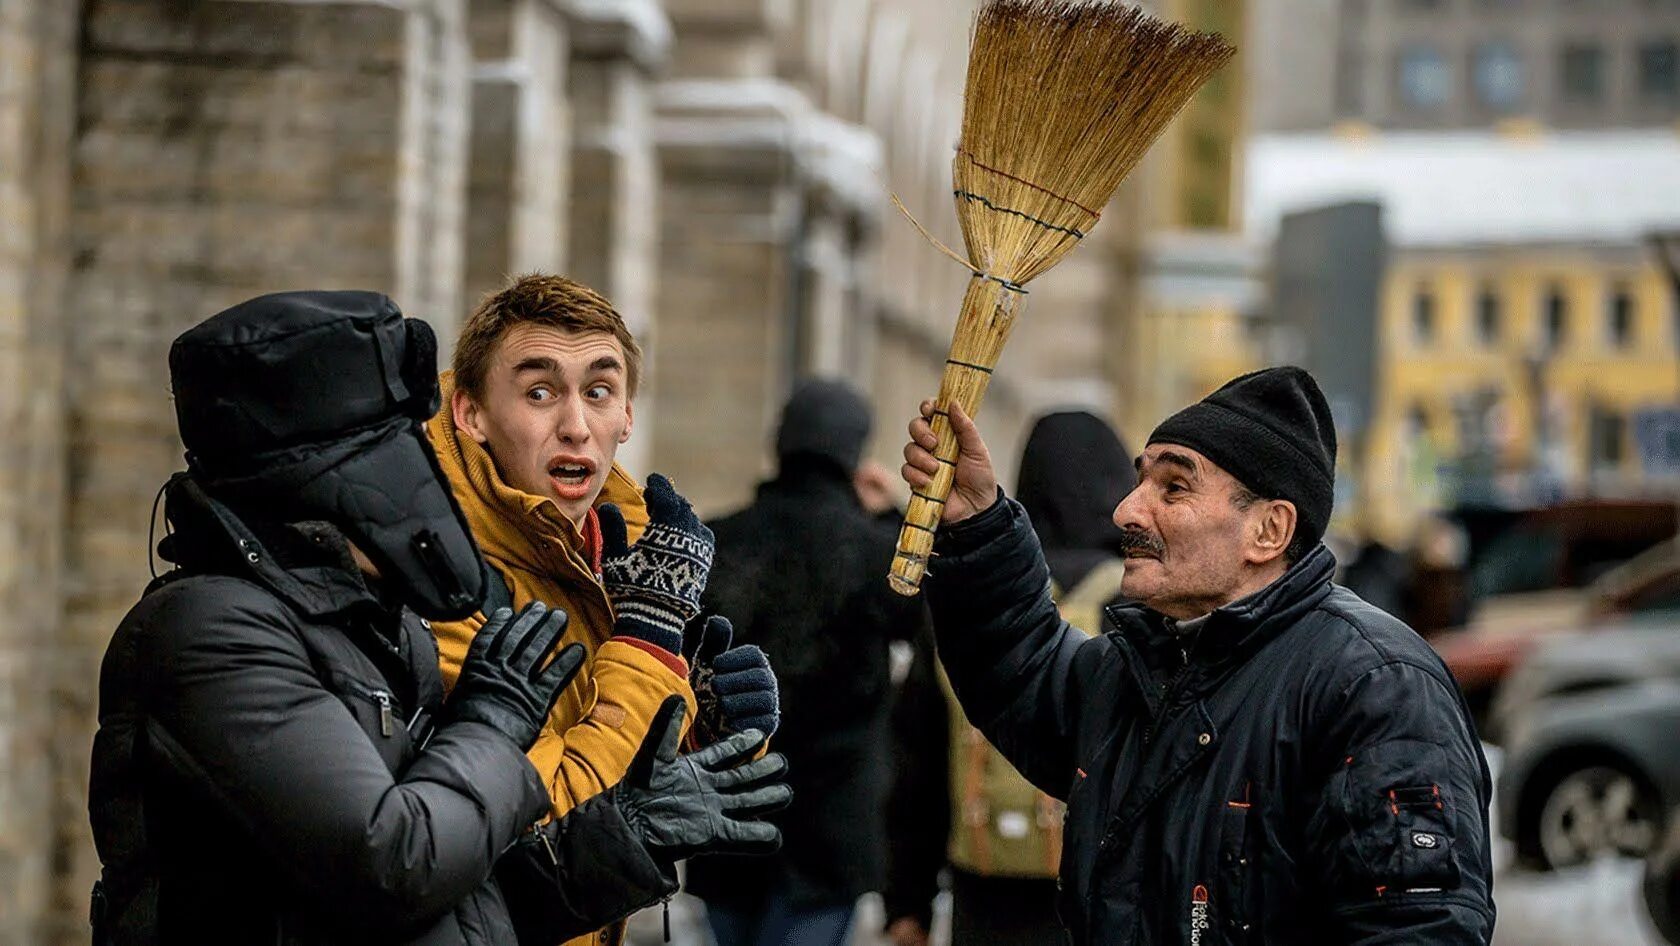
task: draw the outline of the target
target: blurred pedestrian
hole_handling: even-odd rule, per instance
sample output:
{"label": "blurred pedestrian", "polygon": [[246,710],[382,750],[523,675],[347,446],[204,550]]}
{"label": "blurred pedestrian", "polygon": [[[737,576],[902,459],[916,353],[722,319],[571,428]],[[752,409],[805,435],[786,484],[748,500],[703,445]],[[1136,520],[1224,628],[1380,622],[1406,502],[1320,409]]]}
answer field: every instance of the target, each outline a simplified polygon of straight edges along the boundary
{"label": "blurred pedestrian", "polygon": [[774,859],[704,857],[689,864],[688,890],[704,900],[718,946],[836,946],[844,942],[858,897],[881,887],[886,844],[883,809],[887,777],[890,640],[910,638],[926,623],[921,603],[894,595],[886,582],[897,531],[864,508],[854,481],[872,423],[869,405],[852,386],[838,381],[810,381],[797,388],[782,411],[775,442],[779,470],[746,509],[711,523],[717,542],[716,567],[705,597],[706,609],[734,621],[735,639],[762,647],[774,661],[782,695],[778,749],[788,754],[795,802],[773,820],[783,828],[784,846]]}
{"label": "blurred pedestrian", "polygon": [[[969,717],[1033,785],[1068,802],[1058,910],[1075,943],[1487,943],[1494,924],[1487,812],[1491,779],[1467,710],[1445,666],[1413,630],[1329,581],[1335,562],[1320,542],[1332,508],[1336,439],[1327,403],[1311,376],[1297,368],[1274,368],[1242,376],[1158,425],[1138,460],[1139,484],[1114,511],[1128,558],[1122,589],[1132,603],[1108,609],[1105,635],[1091,639],[1059,618],[1049,592],[1049,570],[1020,505],[1001,494],[980,432],[957,403],[949,406],[959,452],[927,589],[943,665]],[[930,400],[911,424],[904,474],[912,489],[925,489],[939,469]]]}
{"label": "blurred pedestrian", "polygon": [[[893,843],[886,900],[889,937],[899,946],[926,943],[939,870],[949,866],[953,946],[1044,946],[1066,940],[1055,911],[1056,879],[1062,845],[1063,803],[1029,784],[967,719],[936,667],[932,647],[922,646],[895,710],[895,736],[904,747],[896,769],[888,824]],[[1124,569],[1122,532],[1112,521],[1113,510],[1137,482],[1131,457],[1109,424],[1087,411],[1069,411],[1040,417],[1029,434],[1020,464],[1017,497],[1040,541],[1050,573],[1051,593],[1064,620],[1090,636],[1100,632],[1102,608],[1119,600]]]}
{"label": "blurred pedestrian", "polygon": [[[588,654],[579,685],[561,697],[529,756],[549,788],[554,813],[562,814],[621,779],[663,702],[683,699],[697,731],[720,736],[756,727],[767,737],[775,725],[775,681],[761,652],[743,647],[720,659],[736,671],[729,680],[754,692],[730,704],[695,702],[695,683],[713,669],[685,659],[682,629],[698,614],[712,559],[712,536],[668,479],[653,473],[642,490],[616,461],[617,449],[631,438],[643,360],[637,343],[611,302],[587,287],[561,276],[531,273],[486,297],[469,317],[454,350],[453,369],[439,379],[447,407],[432,418],[427,431],[453,492],[485,557],[492,589],[480,614],[435,625],[445,686],[451,685],[489,610],[540,600],[568,611],[565,641],[583,644]],[[622,929],[575,941],[574,946],[618,942]],[[763,712],[723,718],[740,701],[767,707]]]}
{"label": "blurred pedestrian", "polygon": [[170,355],[173,395],[189,469],[167,483],[164,557],[178,566],[154,582],[116,630],[102,665],[89,811],[103,870],[91,904],[95,944],[405,943],[506,945],[580,934],[671,894],[671,863],[698,850],[774,845],[775,829],[749,817],[786,800],[775,756],[723,773],[752,754],[762,740],[746,737],[679,761],[673,756],[683,705],[668,703],[625,783],[539,828],[551,805],[543,781],[525,757],[551,707],[584,661],[583,647],[559,647],[567,615],[538,605],[494,613],[466,655],[454,692],[444,701],[434,642],[423,618],[457,617],[474,606],[484,587],[481,560],[419,427],[438,405],[434,336],[424,323],[406,319],[383,295],[356,292],[299,292],[259,297],[224,312],[177,338]]}

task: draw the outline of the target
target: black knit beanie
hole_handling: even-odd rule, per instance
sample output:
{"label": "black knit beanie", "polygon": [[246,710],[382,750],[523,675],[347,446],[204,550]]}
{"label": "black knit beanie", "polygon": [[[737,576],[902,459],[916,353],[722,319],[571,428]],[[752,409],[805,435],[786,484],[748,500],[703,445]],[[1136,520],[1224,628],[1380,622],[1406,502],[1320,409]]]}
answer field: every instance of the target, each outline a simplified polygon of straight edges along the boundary
{"label": "black knit beanie", "polygon": [[869,404],[857,389],[843,380],[817,379],[800,383],[784,407],[776,436],[776,453],[781,460],[798,455],[818,456],[834,462],[849,475],[858,467],[871,428],[872,414]]}
{"label": "black knit beanie", "polygon": [[1298,515],[1296,537],[1313,545],[1322,539],[1332,511],[1337,442],[1329,405],[1311,374],[1298,367],[1274,367],[1250,373],[1230,381],[1209,396],[1164,420],[1150,436],[1147,443],[1175,443],[1198,451],[1256,493],[1266,498],[1288,500],[1296,506]]}

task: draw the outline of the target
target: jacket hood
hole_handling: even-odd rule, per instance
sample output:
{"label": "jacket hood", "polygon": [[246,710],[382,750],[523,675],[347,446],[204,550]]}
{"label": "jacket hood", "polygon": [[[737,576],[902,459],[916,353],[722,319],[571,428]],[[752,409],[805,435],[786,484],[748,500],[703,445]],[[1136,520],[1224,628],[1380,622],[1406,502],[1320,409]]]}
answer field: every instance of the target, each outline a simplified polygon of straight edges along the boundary
{"label": "jacket hood", "polygon": [[486,587],[482,560],[420,428],[437,407],[436,338],[426,322],[405,318],[391,299],[374,292],[300,291],[261,295],[215,315],[176,337],[169,354],[171,392],[189,470],[217,498],[277,522],[330,521],[378,566],[384,584],[398,590],[411,609],[431,619],[462,618],[476,611]]}
{"label": "jacket hood", "polygon": [[[462,436],[454,424],[450,405],[455,388],[452,371],[444,371],[439,378],[441,408],[426,424],[426,433],[475,540],[487,557],[538,574],[553,572],[553,553],[545,550],[562,543],[582,567],[583,534],[551,499],[530,494],[506,484],[486,449],[470,437]],[[594,505],[615,503],[624,515],[632,542],[649,521],[641,490],[622,467],[615,463]]]}
{"label": "jacket hood", "polygon": [[354,611],[389,611],[355,566],[344,534],[325,521],[285,523],[267,521],[256,515],[246,515],[211,494],[193,473],[176,473],[165,486],[165,515],[171,531],[159,544],[159,555],[180,568],[157,581],[203,574],[215,574],[241,578],[261,586],[306,616],[320,620]]}
{"label": "jacket hood", "polygon": [[1016,498],[1027,511],[1034,529],[1047,553],[1065,549],[1119,551],[1120,530],[1111,519],[1115,508],[1137,483],[1132,458],[1112,428],[1097,416],[1083,411],[1050,413],[1037,421],[1029,434],[1021,461]]}

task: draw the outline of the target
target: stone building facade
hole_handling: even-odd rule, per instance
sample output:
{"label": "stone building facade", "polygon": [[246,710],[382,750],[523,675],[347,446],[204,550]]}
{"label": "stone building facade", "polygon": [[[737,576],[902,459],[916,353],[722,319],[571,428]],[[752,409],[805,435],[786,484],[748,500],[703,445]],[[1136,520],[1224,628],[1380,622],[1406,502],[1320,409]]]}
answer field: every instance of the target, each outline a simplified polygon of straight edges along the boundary
{"label": "stone building facade", "polygon": [[[173,336],[216,310],[260,292],[308,286],[382,289],[449,339],[474,300],[514,272],[549,269],[574,275],[616,299],[651,354],[627,461],[636,473],[668,471],[707,515],[744,503],[769,465],[769,426],[794,379],[810,373],[849,376],[872,394],[881,415],[874,453],[894,469],[903,421],[937,382],[966,275],[889,212],[889,188],[947,243],[957,240],[949,184],[973,0],[26,0],[0,0],[0,417],[11,443],[0,456],[0,918],[0,946],[86,942],[86,895],[97,869],[84,813],[98,662],[110,632],[148,579],[149,509],[161,483],[183,463],[167,389],[166,351]],[[1138,277],[1144,188],[1131,184],[1087,246],[1034,286],[1026,318],[992,387],[982,420],[1008,476],[1030,415],[1059,403],[1116,409],[1124,361],[1113,355]]]}

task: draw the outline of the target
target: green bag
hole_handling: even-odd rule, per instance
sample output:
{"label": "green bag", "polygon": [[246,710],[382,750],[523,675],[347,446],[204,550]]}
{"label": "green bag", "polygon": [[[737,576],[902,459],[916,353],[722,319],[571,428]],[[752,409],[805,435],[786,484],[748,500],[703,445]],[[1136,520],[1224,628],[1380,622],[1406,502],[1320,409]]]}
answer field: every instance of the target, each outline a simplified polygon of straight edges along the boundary
{"label": "green bag", "polygon": [[[951,865],[970,873],[986,876],[1052,878],[1057,875],[1062,848],[1063,803],[1037,790],[1011,766],[965,717],[941,668],[940,679],[950,710],[950,787],[952,818],[948,855]],[[1092,637],[1100,631],[1103,606],[1118,594],[1125,563],[1120,558],[1100,565],[1065,596],[1053,584],[1052,591],[1063,619]]]}

